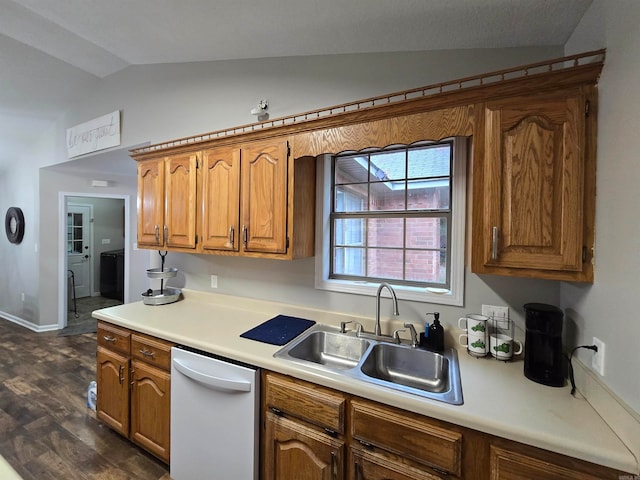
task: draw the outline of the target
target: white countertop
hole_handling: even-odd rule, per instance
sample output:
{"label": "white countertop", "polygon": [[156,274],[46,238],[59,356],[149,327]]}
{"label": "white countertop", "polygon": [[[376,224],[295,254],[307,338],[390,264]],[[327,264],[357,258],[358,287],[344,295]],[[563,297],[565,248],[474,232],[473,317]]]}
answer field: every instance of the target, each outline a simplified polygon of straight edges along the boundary
{"label": "white countertop", "polygon": [[506,362],[470,357],[462,347],[458,351],[464,404],[456,406],[381,387],[335,374],[324,372],[272,356],[282,347],[241,338],[240,334],[279,314],[298,316],[326,324],[338,325],[340,321],[352,319],[370,323],[370,319],[285,304],[183,290],[183,300],[172,304],[151,306],[139,302],[93,311],[95,318],[174,342],[278,372],[410,411],[498,436],[636,474],[640,472],[638,462],[631,452],[584,398],[570,395],[570,387],[557,388],[540,385],[524,377],[522,359]]}
{"label": "white countertop", "polygon": [[0,479],[5,480],[20,480],[22,479],[2,456],[0,456]]}

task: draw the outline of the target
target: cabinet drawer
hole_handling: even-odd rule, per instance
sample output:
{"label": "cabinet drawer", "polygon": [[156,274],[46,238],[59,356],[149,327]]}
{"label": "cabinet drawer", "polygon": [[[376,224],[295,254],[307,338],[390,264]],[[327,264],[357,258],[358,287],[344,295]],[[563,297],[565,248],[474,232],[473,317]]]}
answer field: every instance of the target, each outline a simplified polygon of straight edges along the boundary
{"label": "cabinet drawer", "polygon": [[490,451],[490,480],[516,480],[524,478],[530,478],[538,480],[619,480],[623,478],[637,478],[630,474],[586,462],[559,454],[527,446],[506,440],[500,439],[491,442]]}
{"label": "cabinet drawer", "polygon": [[351,401],[352,437],[366,445],[375,446],[419,463],[460,476],[461,475],[462,433],[445,428],[418,415],[414,415],[361,400],[355,400]]}
{"label": "cabinet drawer", "polygon": [[165,370],[170,370],[170,355],[173,344],[156,338],[134,333],[131,337],[131,352],[133,358]]}
{"label": "cabinet drawer", "polygon": [[126,329],[102,322],[98,322],[97,329],[97,344],[110,350],[119,352],[128,355],[130,354],[130,344],[131,332]]}
{"label": "cabinet drawer", "polygon": [[265,377],[265,400],[267,408],[276,409],[284,413],[337,433],[344,434],[345,408],[346,401],[343,395],[328,389],[295,379],[268,373]]}
{"label": "cabinet drawer", "polygon": [[416,468],[403,463],[391,460],[382,455],[361,449],[354,449],[352,448],[350,452],[349,466],[350,474],[349,478],[358,479],[411,480],[444,480],[450,478],[448,474],[438,475],[431,471]]}

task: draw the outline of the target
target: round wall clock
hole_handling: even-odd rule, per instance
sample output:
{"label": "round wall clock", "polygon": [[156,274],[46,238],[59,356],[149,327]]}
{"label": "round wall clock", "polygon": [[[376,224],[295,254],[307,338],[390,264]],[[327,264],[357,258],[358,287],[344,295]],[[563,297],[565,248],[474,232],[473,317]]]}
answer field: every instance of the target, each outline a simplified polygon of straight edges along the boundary
{"label": "round wall clock", "polygon": [[7,238],[11,243],[18,244],[22,241],[24,234],[24,216],[22,210],[17,207],[10,207],[7,211],[5,218],[5,230]]}

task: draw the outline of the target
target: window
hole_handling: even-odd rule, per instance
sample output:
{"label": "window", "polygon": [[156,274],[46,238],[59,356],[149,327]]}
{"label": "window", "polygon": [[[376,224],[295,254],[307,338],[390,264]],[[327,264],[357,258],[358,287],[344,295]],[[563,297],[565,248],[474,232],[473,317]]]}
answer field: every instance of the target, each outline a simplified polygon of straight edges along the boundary
{"label": "window", "polygon": [[318,239],[319,253],[316,257],[316,287],[324,289],[355,293],[374,293],[379,283],[385,281],[392,284],[401,298],[456,305],[462,305],[463,289],[466,143],[464,139],[455,139],[436,143],[429,142],[352,152],[324,158],[319,176],[320,184]]}
{"label": "window", "polygon": [[74,254],[82,253],[83,239],[83,215],[79,213],[73,213],[69,212],[67,215],[67,253]]}

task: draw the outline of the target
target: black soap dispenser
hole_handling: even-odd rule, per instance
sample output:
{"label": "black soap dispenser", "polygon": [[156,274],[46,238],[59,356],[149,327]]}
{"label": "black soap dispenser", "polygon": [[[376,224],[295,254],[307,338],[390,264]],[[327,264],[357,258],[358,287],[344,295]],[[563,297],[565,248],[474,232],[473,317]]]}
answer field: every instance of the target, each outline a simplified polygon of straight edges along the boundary
{"label": "black soap dispenser", "polygon": [[428,313],[425,315],[434,315],[434,322],[426,329],[421,346],[424,348],[437,352],[444,352],[444,329],[439,320],[439,312],[435,312],[433,313]]}

